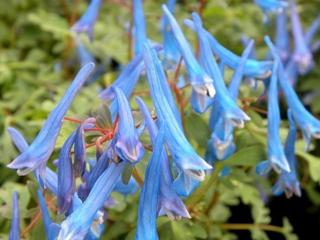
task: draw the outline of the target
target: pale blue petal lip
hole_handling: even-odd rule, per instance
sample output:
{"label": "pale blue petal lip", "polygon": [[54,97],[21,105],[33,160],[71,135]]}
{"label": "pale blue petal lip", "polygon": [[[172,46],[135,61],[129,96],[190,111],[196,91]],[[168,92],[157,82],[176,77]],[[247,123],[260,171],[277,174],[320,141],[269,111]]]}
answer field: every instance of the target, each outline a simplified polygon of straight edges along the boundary
{"label": "pale blue petal lip", "polygon": [[133,37],[135,45],[135,55],[137,55],[141,53],[143,48],[143,42],[146,41],[147,37],[146,36],[146,26],[145,19],[143,11],[143,7],[142,0],[133,0],[133,15],[134,27],[133,31],[134,31]]}
{"label": "pale blue petal lip", "polygon": [[136,235],[136,239],[141,240],[149,239],[154,240],[158,239],[156,220],[157,220],[157,208],[158,204],[159,194],[161,167],[161,156],[163,152],[164,146],[164,137],[166,129],[164,125],[162,125],[157,135],[153,148],[153,152],[146,169],[145,176],[145,180],[140,194],[138,212],[138,219]]}
{"label": "pale blue petal lip", "polygon": [[[165,150],[163,149],[161,156],[161,168],[160,190],[158,204],[158,216],[164,215],[166,214],[169,218],[174,219],[178,219],[182,217],[186,218],[190,218],[188,211],[182,201],[174,190],[173,187],[173,179],[170,168],[169,163]],[[155,140],[158,132],[158,128],[156,124],[153,120],[149,111],[147,107],[141,98],[136,97],[136,101],[144,117],[144,120],[148,129],[152,143],[155,144]]]}
{"label": "pale blue petal lip", "polygon": [[50,157],[54,149],[56,140],[60,131],[62,124],[63,118],[76,95],[79,91],[94,69],[94,63],[90,63],[82,67],[58,104],[55,108],[49,115],[44,125],[34,140],[28,148],[24,151],[8,165],[9,168],[18,169],[18,175],[25,175],[37,168],[42,164],[44,164]]}
{"label": "pale blue petal lip", "polygon": [[[165,140],[173,156],[174,161],[177,167],[182,169],[190,174],[194,174],[194,177],[198,177],[204,178],[204,170],[213,168],[208,164],[200,157],[196,153],[190,144],[185,137],[179,125],[176,120],[171,108],[167,100],[163,97],[164,95],[160,81],[157,69],[163,67],[156,63],[159,63],[153,59],[157,59],[156,53],[150,47],[148,43],[145,43],[144,54],[144,61],[146,65],[147,77],[149,83],[151,95],[157,114],[159,121],[165,124],[168,130],[166,132]],[[201,175],[196,176],[196,170]]]}
{"label": "pale blue petal lip", "polygon": [[[12,127],[9,127],[7,130],[9,134],[12,141],[18,149],[21,152],[25,151],[28,147],[29,146],[27,142],[19,131]],[[50,169],[51,168],[46,167],[45,172],[45,178],[44,183],[45,187],[48,187],[51,192],[55,195],[57,195],[58,190],[58,183],[57,174]],[[40,178],[40,169],[35,169],[34,174],[37,180],[41,179]]]}
{"label": "pale blue petal lip", "polygon": [[98,16],[100,7],[101,7],[102,1],[103,0],[91,0],[91,2],[86,11],[78,21],[72,26],[72,30],[78,33],[80,33],[85,32],[88,36],[91,41],[93,38],[93,29]]}
{"label": "pale blue petal lip", "polygon": [[233,99],[225,85],[224,80],[221,74],[219,67],[211,53],[210,44],[206,36],[206,31],[202,26],[202,22],[200,16],[196,13],[192,13],[192,16],[196,31],[198,36],[200,52],[200,61],[204,69],[211,78],[214,79],[213,86],[217,89],[216,96],[216,100],[221,108],[221,112],[225,117],[225,118],[229,119],[234,123],[239,126],[243,126],[243,122],[250,120],[246,113],[241,110]]}
{"label": "pale blue petal lip", "polygon": [[215,90],[212,84],[213,80],[205,73],[197,61],[194,55],[191,50],[190,46],[183,34],[177,22],[174,17],[166,6],[167,5],[161,5],[165,15],[166,16],[171,27],[177,43],[180,52],[182,56],[187,67],[188,72],[190,77],[190,82],[194,90],[200,94],[205,95],[212,97],[215,95]]}
{"label": "pale blue petal lip", "polygon": [[95,183],[87,198],[79,208],[68,216],[61,224],[61,229],[58,236],[58,240],[75,239],[83,239],[88,232],[95,218],[97,213],[108,199],[116,183],[120,177],[124,167],[125,163],[122,162],[118,164],[111,163],[109,167],[103,172]]}
{"label": "pale blue petal lip", "polygon": [[19,240],[20,238],[20,214],[18,198],[18,194],[19,193],[15,192],[13,194],[13,204],[12,215],[12,219],[9,236],[9,240]]}
{"label": "pale blue petal lip", "polygon": [[275,12],[279,12],[283,11],[287,6],[288,8],[288,3],[286,1],[280,0],[255,0],[255,3],[261,8],[264,13]]}
{"label": "pale blue petal lip", "polygon": [[288,79],[287,73],[285,72],[284,67],[280,60],[279,56],[276,50],[269,37],[265,36],[265,41],[273,54],[275,59],[278,59],[280,63],[279,66],[279,80],[281,88],[285,95],[286,100],[294,118],[297,124],[302,131],[306,146],[308,150],[310,143],[312,137],[316,138],[320,138],[320,121],[316,118],[307,110],[299,99],[296,93],[290,83]]}
{"label": "pale blue petal lip", "polygon": [[[211,46],[211,50],[222,60],[224,64],[233,69],[236,69],[239,63],[240,59],[241,58],[220,44],[213,36],[213,35],[206,31],[206,34]],[[244,70],[244,75],[251,78],[255,78],[264,79],[270,76],[271,74],[272,65],[272,61],[259,61],[252,59],[248,59],[246,62]],[[188,27],[194,31],[195,31],[195,27],[193,21],[186,19],[184,22]]]}

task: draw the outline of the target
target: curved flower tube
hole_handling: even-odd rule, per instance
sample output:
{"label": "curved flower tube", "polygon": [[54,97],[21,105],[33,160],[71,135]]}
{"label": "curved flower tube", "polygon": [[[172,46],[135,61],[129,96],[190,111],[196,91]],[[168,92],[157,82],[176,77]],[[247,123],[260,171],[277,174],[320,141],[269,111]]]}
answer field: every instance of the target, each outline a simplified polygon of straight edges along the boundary
{"label": "curved flower tube", "polygon": [[145,173],[145,180],[140,194],[138,212],[138,219],[136,235],[136,240],[143,240],[147,239],[154,240],[158,239],[156,220],[157,220],[157,210],[159,195],[160,178],[161,170],[161,157],[164,150],[164,143],[165,127],[163,124],[157,135],[153,149],[152,155],[147,166]]}
{"label": "curved flower tube", "polygon": [[134,35],[133,33],[135,55],[139,55],[142,51],[143,47],[143,44],[146,40],[147,39],[146,34],[146,26],[145,19],[143,11],[143,7],[142,0],[133,0],[133,15],[134,29],[133,27]]}
{"label": "curved flower tube", "polygon": [[94,68],[94,63],[89,63],[81,68],[80,70],[62,98],[61,100],[55,108],[50,114],[43,127],[29,147],[24,151],[17,157],[8,165],[9,168],[18,169],[17,173],[20,175],[25,175],[37,168],[41,165],[45,164],[51,155],[54,149],[56,140],[60,131],[62,124],[63,118],[72,102],[72,101],[92,72]]}
{"label": "curved flower tube", "polygon": [[200,17],[197,13],[192,13],[192,16],[198,36],[200,51],[200,61],[204,69],[213,80],[214,78],[214,85],[215,89],[217,89],[215,101],[221,109],[221,114],[228,120],[236,126],[241,127],[244,125],[244,121],[250,120],[246,113],[245,113],[239,108],[234,100],[231,96],[227,88],[226,87],[218,65],[210,52],[210,45],[206,37],[206,33],[202,26],[202,22]]}
{"label": "curved flower tube", "polygon": [[[45,168],[45,173],[44,186],[41,187],[46,187],[56,196],[57,196],[58,190],[58,179],[57,174],[48,167]],[[19,131],[12,127],[9,127],[7,130],[9,134],[12,141],[21,153],[27,149],[29,145],[22,135]],[[40,176],[40,169],[35,169],[34,171],[34,175],[40,185],[43,185]]]}
{"label": "curved flower tube", "polygon": [[200,94],[206,96],[213,97],[215,94],[215,90],[212,83],[213,81],[203,70],[200,66],[192,52],[189,44],[183,34],[177,22],[174,17],[169,10],[166,5],[162,5],[162,10],[163,8],[164,13],[167,18],[178,46],[180,52],[187,67],[188,72],[190,77],[190,82],[194,90]]}
{"label": "curved flower tube", "polygon": [[142,157],[144,153],[144,148],[142,144],[139,140],[138,132],[135,127],[134,122],[129,103],[125,95],[121,89],[117,87],[112,87],[113,92],[115,93],[115,97],[117,101],[118,106],[118,110],[119,122],[116,132],[115,143],[115,150],[117,155],[121,158],[130,161],[131,163],[135,163],[139,161]]}
{"label": "curved flower tube", "polygon": [[83,32],[87,34],[90,40],[93,40],[93,29],[98,16],[100,7],[101,7],[102,1],[103,0],[91,0],[91,2],[86,11],[78,21],[72,26],[72,30],[78,33],[82,33]]}
{"label": "curved flower tube", "polygon": [[9,236],[9,240],[20,240],[20,216],[19,209],[18,194],[19,193],[15,192],[13,194],[13,202],[12,215],[12,219]]}
{"label": "curved flower tube", "polygon": [[[227,66],[232,69],[236,69],[239,63],[240,59],[241,58],[220,44],[213,36],[213,35],[206,31],[206,34],[208,39],[210,43],[211,49],[214,54],[220,58],[223,63]],[[271,74],[272,65],[272,61],[259,61],[252,59],[248,59],[246,62],[244,70],[244,75],[250,78],[253,78],[264,79],[270,76]],[[196,31],[194,24],[194,22],[187,18],[184,22],[186,26],[188,26],[191,30]]]}
{"label": "curved flower tube", "polygon": [[285,63],[289,60],[290,54],[290,40],[289,33],[287,27],[287,15],[286,11],[283,11],[277,14],[276,25],[276,32],[275,45],[280,54],[281,60]]}
{"label": "curved flower tube", "polygon": [[265,41],[273,54],[275,59],[279,61],[279,70],[278,72],[280,85],[283,92],[284,92],[287,103],[292,112],[293,117],[302,131],[303,135],[306,145],[306,149],[308,149],[311,141],[311,137],[320,138],[320,121],[316,118],[307,110],[299,99],[296,93],[293,88],[290,84],[287,73],[286,73],[283,65],[280,61],[280,58],[276,50],[269,37],[265,37]]}
{"label": "curved flower tube", "polygon": [[271,166],[278,172],[286,171],[289,172],[291,170],[288,162],[286,158],[279,134],[280,126],[280,115],[278,99],[278,74],[279,60],[275,59],[273,70],[273,74],[270,81],[268,92],[268,159]]}
{"label": "curved flower tube", "polygon": [[314,38],[316,34],[320,27],[320,16],[318,16],[313,22],[309,28],[306,32],[304,37],[305,39],[306,44],[310,47],[312,44]]}
{"label": "curved flower tube", "polygon": [[61,224],[61,229],[58,236],[57,240],[62,240],[83,239],[88,232],[95,218],[97,213],[103,206],[106,201],[109,197],[115,185],[121,174],[124,167],[125,162],[117,163],[111,163],[109,167],[102,173],[94,185],[87,198],[80,207],[68,216]]}
{"label": "curved flower tube", "polygon": [[[178,49],[177,43],[174,36],[167,16],[165,14],[162,18],[161,24],[161,28],[163,39],[163,43],[165,59],[177,63],[179,62],[180,54],[179,50]],[[176,0],[168,0],[167,3],[168,10],[174,15],[175,11],[175,8]]]}
{"label": "curved flower tube", "polygon": [[67,139],[63,145],[60,152],[58,163],[58,204],[59,212],[64,213],[69,210],[72,203],[72,198],[75,191],[75,176],[72,165],[71,153],[71,149],[75,141],[76,133],[72,133]]}
{"label": "curved flower tube", "polygon": [[291,12],[292,30],[294,38],[295,46],[294,55],[293,53],[293,58],[296,62],[298,64],[298,68],[300,73],[303,74],[307,73],[312,67],[314,63],[312,53],[308,46],[307,42],[306,42],[305,38],[298,13],[297,14],[297,10],[296,5],[294,1],[291,1]]}
{"label": "curved flower tube", "polygon": [[[206,160],[212,164],[215,160],[222,160],[228,158],[235,151],[236,147],[233,141],[233,131],[234,127],[232,123],[226,119],[220,117],[221,110],[218,104],[214,100],[213,106],[210,117],[209,124],[212,130],[211,138],[208,143],[208,148],[206,154]],[[228,89],[230,97],[235,101],[238,97],[239,90],[243,76],[245,64],[252,50],[254,42],[255,41],[251,40],[248,45],[243,52],[240,61],[239,65],[235,71],[233,75],[230,83]]]}
{"label": "curved flower tube", "polygon": [[288,172],[284,171],[280,173],[279,179],[275,185],[272,190],[275,195],[281,195],[284,191],[286,195],[289,199],[293,194],[300,197],[301,195],[300,183],[298,179],[297,178],[297,174],[296,170],[297,168],[297,164],[295,154],[295,148],[296,134],[297,130],[295,124],[295,122],[291,113],[290,108],[288,111],[289,126],[290,125],[285,146],[285,153],[290,166],[291,172]]}
{"label": "curved flower tube", "polygon": [[[165,149],[163,149],[161,155],[160,162],[161,160],[160,173],[161,173],[160,180],[160,189],[158,203],[158,216],[164,215],[166,214],[170,219],[191,218],[184,204],[177,194],[174,190],[173,180],[169,164],[169,160],[166,153]],[[158,133],[158,128],[156,124],[153,120],[147,107],[144,103],[140,97],[136,97],[136,101],[144,117],[144,120],[148,129],[151,140],[153,145],[155,145],[155,140]],[[185,185],[178,189],[182,189],[181,191],[186,188]],[[186,195],[192,191],[188,191]]]}
{"label": "curved flower tube", "polygon": [[40,190],[38,190],[37,193],[39,203],[41,211],[45,229],[48,240],[55,240],[57,236],[60,229],[60,227],[59,225],[52,222],[45,200]]}
{"label": "curved flower tube", "polygon": [[89,118],[85,120],[84,120],[77,129],[75,134],[74,145],[74,161],[73,168],[75,175],[75,177],[82,176],[84,172],[85,168],[86,160],[86,149],[84,135],[84,127],[89,128],[95,125],[96,119],[94,118]]}
{"label": "curved flower tube", "polygon": [[156,73],[160,72],[156,69],[161,69],[162,66],[160,65],[155,52],[149,45],[146,41],[144,49],[144,61],[146,66],[147,76],[150,88],[151,95],[157,114],[158,118],[160,122],[166,124],[167,131],[166,132],[165,140],[173,156],[174,161],[177,167],[186,173],[200,180],[204,180],[204,170],[211,169],[211,166],[206,163],[202,158],[198,156],[190,144],[185,137],[179,125],[176,120],[171,108],[167,100],[163,96],[165,95],[162,89],[160,76]]}

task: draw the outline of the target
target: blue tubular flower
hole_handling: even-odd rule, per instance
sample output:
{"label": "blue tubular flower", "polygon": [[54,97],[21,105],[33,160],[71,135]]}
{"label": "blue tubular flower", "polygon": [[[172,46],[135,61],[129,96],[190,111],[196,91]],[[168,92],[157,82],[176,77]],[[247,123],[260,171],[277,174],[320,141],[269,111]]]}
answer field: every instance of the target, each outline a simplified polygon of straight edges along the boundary
{"label": "blue tubular flower", "polygon": [[176,41],[180,52],[187,67],[188,72],[190,77],[190,82],[194,90],[200,94],[206,96],[213,97],[215,94],[215,90],[213,86],[213,81],[203,70],[198,63],[195,57],[192,52],[189,44],[183,34],[178,24],[166,5],[162,5],[162,10],[163,8],[164,13],[167,18],[170,25]]}
{"label": "blue tubular flower", "polygon": [[88,118],[79,126],[76,132],[74,144],[74,164],[73,168],[74,168],[75,177],[82,176],[84,172],[85,168],[86,160],[86,148],[85,143],[84,128],[91,127],[95,125],[93,124],[97,121],[96,120],[95,118]]}
{"label": "blue tubular flower", "polygon": [[[171,219],[178,219],[182,217],[187,218],[191,218],[184,204],[177,194],[173,189],[173,179],[171,174],[171,170],[169,164],[169,160],[165,151],[163,148],[161,155],[161,160],[160,158],[161,163],[160,170],[161,175],[160,178],[160,190],[158,202],[158,215],[167,215]],[[158,128],[156,124],[153,120],[146,106],[141,98],[137,97],[136,101],[144,117],[150,136],[153,145],[155,145],[155,140],[158,133]]]}
{"label": "blue tubular flower", "polygon": [[[19,131],[12,127],[9,127],[7,130],[9,134],[11,139],[15,145],[21,153],[28,149],[28,144],[22,135]],[[58,190],[58,185],[57,174],[49,168],[47,167],[46,166],[45,173],[44,187],[48,187],[51,192],[55,195],[57,195]],[[34,174],[37,180],[41,183],[43,181],[39,181],[40,179],[40,169],[35,169]]]}
{"label": "blue tubular flower", "polygon": [[280,12],[284,10],[288,5],[289,4],[285,1],[281,0],[255,0],[255,2],[262,10],[265,14],[266,14],[270,12]]}
{"label": "blue tubular flower", "polygon": [[13,194],[13,202],[12,215],[12,219],[9,236],[9,240],[19,240],[20,238],[20,218],[19,209],[18,194],[19,193],[15,192]]}
{"label": "blue tubular flower", "polygon": [[153,152],[146,169],[145,176],[145,180],[140,194],[138,212],[138,219],[136,235],[136,240],[146,240],[144,239],[154,240],[158,239],[156,220],[157,220],[157,211],[160,180],[161,157],[164,150],[164,141],[165,127],[163,124],[157,135],[153,148]]}
{"label": "blue tubular flower", "polygon": [[71,149],[74,144],[76,135],[77,134],[73,133],[68,138],[63,145],[60,152],[58,163],[58,203],[59,213],[65,213],[70,207],[72,202],[72,198],[75,190],[75,178],[73,168],[72,169]]}
{"label": "blue tubular flower", "polygon": [[[223,46],[207,31],[206,30],[206,34],[208,39],[210,43],[211,49],[215,55],[217,55],[225,65],[233,69],[236,69],[239,63],[240,59],[241,58]],[[272,61],[259,61],[251,59],[247,59],[244,70],[244,75],[250,78],[255,78],[264,79],[270,76],[271,74],[272,65]],[[186,19],[184,22],[188,27],[194,31],[196,31],[193,21]]]}
{"label": "blue tubular flower", "polygon": [[281,13],[277,14],[276,25],[276,36],[275,43],[276,47],[280,54],[281,60],[285,63],[287,62],[290,56],[290,40],[289,33],[287,27],[287,15],[286,11],[282,11]]}
{"label": "blue tubular flower", "polygon": [[146,40],[147,39],[146,34],[146,26],[145,19],[143,11],[143,7],[142,0],[133,0],[133,10],[134,32],[133,36],[135,47],[135,55],[139,55],[142,51],[143,47],[143,44]]}
{"label": "blue tubular flower", "polygon": [[61,229],[58,236],[58,240],[62,240],[83,239],[88,232],[95,218],[97,213],[103,206],[109,197],[124,168],[124,162],[117,164],[113,163],[103,172],[94,185],[87,198],[82,205],[66,218],[61,224]]}
{"label": "blue tubular flower", "polygon": [[45,200],[40,190],[38,190],[37,193],[39,203],[41,210],[43,220],[47,238],[49,240],[55,240],[57,236],[60,229],[60,227],[56,224],[52,222]]}
{"label": "blue tubular flower", "polygon": [[95,60],[94,58],[86,48],[81,42],[80,39],[76,38],[76,50],[78,57],[80,61],[80,65],[82,66],[86,65],[86,64],[91,62],[95,62]]}
{"label": "blue tubular flower", "polygon": [[179,125],[176,120],[171,108],[166,98],[162,97],[165,95],[162,89],[160,76],[157,74],[162,66],[160,65],[156,55],[155,51],[151,49],[148,43],[145,43],[144,54],[144,60],[146,67],[147,72],[147,76],[150,88],[151,95],[158,117],[159,121],[165,124],[168,130],[166,132],[165,140],[172,154],[176,167],[183,171],[187,174],[203,181],[204,177],[204,170],[211,169],[211,166],[206,163],[202,158],[198,156],[190,144],[185,137]]}
{"label": "blue tubular flower", "polygon": [[18,169],[18,175],[25,175],[42,165],[46,163],[54,149],[56,140],[60,131],[62,125],[62,121],[65,114],[70,106],[72,101],[87,79],[94,68],[94,63],[90,63],[81,68],[81,69],[61,100],[55,108],[50,114],[48,118],[43,127],[29,147],[24,151],[8,165],[9,168]]}
{"label": "blue tubular flower", "polygon": [[93,29],[98,16],[100,7],[101,7],[102,1],[103,0],[92,0],[86,11],[78,21],[72,26],[72,30],[78,33],[80,33],[85,32],[88,36],[91,41],[93,38]]}
{"label": "blue tubular flower", "polygon": [[280,115],[278,99],[278,74],[279,60],[275,58],[275,62],[274,64],[272,78],[271,76],[268,92],[268,159],[271,166],[278,172],[285,171],[290,172],[290,167],[284,152],[279,134],[280,124]]}
{"label": "blue tubular flower", "polygon": [[299,71],[302,75],[309,71],[312,67],[314,63],[313,61],[313,57],[309,47],[308,46],[306,41],[304,35],[300,20],[297,11],[295,3],[292,0],[291,5],[291,14],[292,28],[294,39],[295,45],[295,49],[293,57],[295,61],[296,61],[298,65]]}
{"label": "blue tubular flower", "polygon": [[319,29],[320,27],[320,16],[318,16],[314,21],[306,32],[305,37],[304,36],[306,44],[310,47],[312,44],[314,37]]}
{"label": "blue tubular flower", "polygon": [[[320,121],[316,118],[309,112],[306,109],[299,99],[293,88],[290,84],[287,74],[285,71],[284,67],[280,61],[279,69],[279,79],[281,87],[285,95],[287,103],[292,112],[293,117],[302,131],[304,139],[306,143],[306,148],[310,146],[311,137],[320,138]],[[271,41],[269,37],[265,37],[265,41],[271,50],[273,54],[275,59],[280,60],[279,56]]]}
{"label": "blue tubular flower", "polygon": [[144,154],[144,149],[142,144],[139,140],[138,132],[135,127],[134,122],[129,103],[124,93],[120,89],[116,87],[112,87],[114,93],[115,93],[118,106],[118,110],[119,122],[118,127],[116,132],[115,149],[117,155],[121,158],[130,161],[132,164],[140,160]]}
{"label": "blue tubular flower", "polygon": [[[253,40],[248,37],[245,35],[244,34],[241,38],[241,41],[244,47],[247,47]],[[251,49],[248,58],[256,59],[256,53],[255,49]]]}
{"label": "blue tubular flower", "polygon": [[207,39],[205,30],[203,29],[201,20],[199,15],[195,13],[192,13],[192,17],[195,24],[197,34],[198,34],[199,43],[200,51],[200,61],[202,65],[205,70],[214,81],[214,87],[219,90],[216,94],[216,99],[215,99],[221,108],[221,112],[224,116],[227,119],[235,125],[239,127],[243,127],[245,121],[251,120],[239,107],[238,107],[236,103],[232,98],[229,92],[224,83],[224,81],[219,68],[215,60],[210,52],[210,45]]}
{"label": "blue tubular flower", "polygon": [[288,172],[284,171],[280,174],[279,179],[273,188],[273,192],[275,195],[279,195],[285,192],[285,193],[288,198],[292,196],[294,194],[298,196],[301,196],[300,182],[297,178],[297,172],[296,174],[297,164],[295,154],[295,148],[296,134],[297,130],[296,129],[295,122],[292,115],[291,114],[290,110],[288,110],[288,117],[290,125],[285,147],[285,153],[288,160],[290,166],[291,172]]}
{"label": "blue tubular flower", "polygon": [[[163,39],[164,53],[166,60],[171,60],[175,62],[176,63],[178,63],[180,57],[180,53],[178,49],[177,43],[173,34],[168,18],[165,14],[162,19],[161,32],[162,30]],[[175,9],[175,5],[176,1],[174,0],[168,0],[167,2],[167,6],[170,12],[174,15]]]}

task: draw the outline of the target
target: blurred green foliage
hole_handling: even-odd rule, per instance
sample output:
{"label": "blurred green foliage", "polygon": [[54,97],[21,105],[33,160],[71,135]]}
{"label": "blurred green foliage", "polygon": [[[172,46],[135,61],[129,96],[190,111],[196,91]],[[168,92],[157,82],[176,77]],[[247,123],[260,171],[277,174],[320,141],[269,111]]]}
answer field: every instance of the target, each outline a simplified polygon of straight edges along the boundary
{"label": "blurred green foliage", "polygon": [[[76,56],[74,42],[69,28],[87,7],[87,1],[73,0],[46,1],[36,0],[0,1],[0,151],[1,155],[0,168],[0,239],[6,239],[9,230],[11,214],[11,200],[13,189],[20,193],[21,222],[22,236],[27,239],[37,239],[44,234],[41,222],[31,223],[35,218],[40,218],[35,191],[36,183],[32,177],[18,177],[15,172],[5,167],[17,154],[6,131],[7,126],[13,126],[19,129],[30,143],[49,113],[60,98],[80,66]],[[270,212],[261,198],[262,193],[269,195],[276,176],[268,180],[255,175],[254,165],[266,158],[266,123],[265,116],[251,109],[247,111],[253,120],[245,128],[236,132],[238,152],[227,160],[218,164],[217,168],[231,165],[232,171],[228,177],[218,177],[216,173],[209,176],[186,202],[193,218],[189,220],[173,221],[163,217],[158,219],[158,228],[161,239],[237,239],[236,233],[227,231],[242,228],[251,231],[252,239],[268,239],[266,232],[271,223]],[[81,119],[89,114],[93,106],[99,107],[98,92],[116,77],[117,71],[113,66],[114,61],[122,65],[128,62],[130,47],[127,27],[131,20],[130,1],[106,0],[102,8],[95,28],[94,41],[90,42],[84,38],[85,45],[106,70],[96,83],[85,87],[77,98],[67,115]],[[244,49],[239,40],[243,34],[255,39],[260,59],[266,56],[267,49],[263,42],[263,35],[274,35],[274,25],[272,21],[267,26],[262,23],[262,13],[251,1],[237,0],[187,1],[179,1],[176,15],[181,24],[184,18],[190,17],[190,12],[198,10],[201,4],[207,2],[203,9],[204,24],[225,46],[239,54]],[[133,239],[137,215],[138,194],[126,197],[114,194],[118,204],[109,211],[107,230],[103,239]],[[302,141],[298,141],[297,154],[299,161],[299,174],[304,181],[303,187],[316,207],[320,205],[320,194],[315,190],[320,182],[320,161],[318,157],[304,152]],[[198,116],[186,107],[186,134],[199,153],[204,154],[210,133],[207,125],[208,115]],[[161,41],[159,30],[159,20],[162,14],[160,5],[163,1],[144,0],[149,36],[156,41]],[[320,74],[319,55],[316,55],[317,65],[312,73],[299,79],[298,91],[302,97],[309,92],[320,89]],[[252,224],[228,224],[228,220],[232,214],[231,207],[242,203],[251,207]],[[308,26],[317,15],[320,2],[315,1],[299,1],[299,8],[304,25]],[[272,230],[282,233],[287,240],[297,239],[288,219],[284,217],[283,225]],[[65,124],[58,141],[58,147],[73,127],[72,123]],[[320,93],[309,106],[315,114],[320,114]],[[184,26],[185,33],[196,47],[195,36]],[[256,94],[244,87],[241,94],[245,96]],[[287,124],[283,123],[282,138],[285,138]],[[50,194],[46,194],[48,201],[55,201]],[[319,154],[318,146],[314,146],[314,154]],[[55,208],[51,206],[50,211],[55,212]],[[138,169],[143,172],[144,165]]]}

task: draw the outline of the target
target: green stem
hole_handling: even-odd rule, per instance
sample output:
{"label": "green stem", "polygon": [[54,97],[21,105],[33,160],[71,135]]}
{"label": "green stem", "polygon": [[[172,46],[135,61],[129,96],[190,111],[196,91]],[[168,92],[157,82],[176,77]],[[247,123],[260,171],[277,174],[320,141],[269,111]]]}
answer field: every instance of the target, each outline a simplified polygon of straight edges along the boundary
{"label": "green stem", "polygon": [[275,232],[283,234],[284,232],[284,231],[283,227],[276,226],[272,225],[264,224],[258,224],[234,223],[223,223],[221,224],[217,224],[221,229],[228,230],[251,230],[257,228],[264,231]]}

